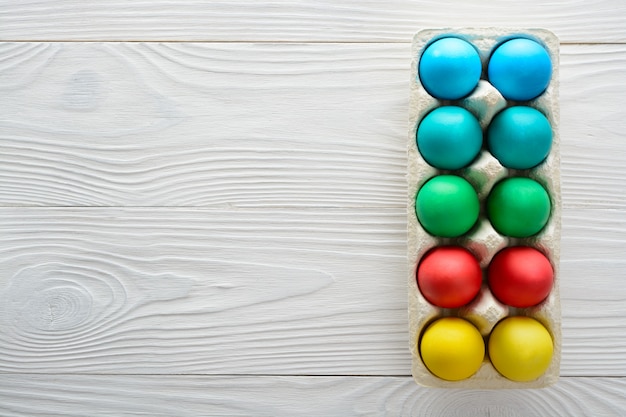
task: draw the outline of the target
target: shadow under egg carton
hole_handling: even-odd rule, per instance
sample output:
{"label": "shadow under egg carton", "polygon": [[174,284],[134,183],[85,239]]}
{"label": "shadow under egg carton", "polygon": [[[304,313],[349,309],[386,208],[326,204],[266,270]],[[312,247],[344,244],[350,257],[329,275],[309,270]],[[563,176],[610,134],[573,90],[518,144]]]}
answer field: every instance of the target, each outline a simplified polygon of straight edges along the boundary
{"label": "shadow under egg carton", "polygon": [[[413,39],[409,112],[408,159],[408,266],[409,330],[413,377],[419,385],[447,388],[475,388],[494,389],[517,388],[538,388],[552,385],[558,380],[561,354],[561,319],[559,289],[559,270],[561,213],[558,83],[559,57],[559,40],[551,32],[539,29],[462,28],[458,29],[432,29],[420,31]],[[430,111],[445,105],[455,105],[465,108],[477,117],[484,134],[492,119],[497,113],[512,105],[523,105],[535,108],[546,116],[552,127],[553,140],[549,155],[541,164],[531,169],[520,171],[506,169],[486,148],[484,139],[480,155],[466,168],[456,171],[443,171],[430,166],[423,158],[417,148],[416,133],[420,122]],[[426,327],[438,318],[452,316],[464,318],[476,326],[486,342],[493,327],[503,318],[518,315],[528,316],[536,319],[547,328],[552,338],[554,349],[551,363],[543,375],[530,382],[516,382],[503,377],[490,363],[487,352],[479,370],[470,378],[459,381],[449,381],[438,378],[427,369],[420,356],[419,340]],[[477,297],[467,305],[457,309],[445,309],[430,304],[419,291],[416,280],[416,272],[420,259],[433,247],[452,244],[462,245],[476,256],[483,271],[483,284]],[[486,269],[494,255],[505,247],[520,245],[530,246],[539,250],[547,256],[554,270],[553,288],[547,298],[537,306],[521,309],[504,305],[493,296],[486,283]],[[415,200],[417,192],[424,183],[434,176],[449,173],[461,176],[470,182],[477,192],[481,205],[479,220],[466,235],[456,238],[440,238],[431,235],[424,230],[417,219],[415,211]],[[486,69],[490,55],[497,46],[508,40],[520,37],[535,40],[544,46],[552,60],[552,76],[547,89],[537,98],[524,102],[507,101],[486,79]],[[485,201],[493,186],[502,179],[515,176],[524,176],[534,179],[544,186],[551,199],[551,213],[547,224],[537,235],[522,239],[503,236],[494,229],[485,213]],[[420,82],[418,74],[419,58],[430,43],[448,36],[458,37],[471,43],[479,52],[483,70],[479,84],[468,97],[453,101],[437,99],[428,94]]]}

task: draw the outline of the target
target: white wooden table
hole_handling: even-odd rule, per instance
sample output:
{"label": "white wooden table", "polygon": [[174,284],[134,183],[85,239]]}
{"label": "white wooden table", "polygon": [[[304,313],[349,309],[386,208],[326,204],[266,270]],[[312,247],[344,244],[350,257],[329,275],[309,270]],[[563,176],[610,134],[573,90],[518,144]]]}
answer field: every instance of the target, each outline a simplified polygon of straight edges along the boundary
{"label": "white wooden table", "polygon": [[[518,2],[373,0],[369,1],[147,1],[0,1],[0,276],[0,416],[7,416],[566,416],[626,416],[626,114],[626,3],[621,0]],[[418,387],[411,381],[407,329],[405,266],[405,151],[411,35],[422,27],[495,26],[546,27],[561,37],[561,109],[563,200],[562,276],[563,356],[560,382],[550,389],[522,391],[435,390]]]}

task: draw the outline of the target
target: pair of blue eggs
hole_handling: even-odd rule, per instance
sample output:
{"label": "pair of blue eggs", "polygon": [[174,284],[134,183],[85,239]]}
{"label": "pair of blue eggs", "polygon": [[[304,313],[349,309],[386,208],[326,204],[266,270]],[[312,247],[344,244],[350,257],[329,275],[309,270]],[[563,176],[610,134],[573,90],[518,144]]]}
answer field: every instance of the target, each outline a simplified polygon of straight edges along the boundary
{"label": "pair of blue eggs", "polygon": [[[483,134],[481,127],[475,116],[464,108],[455,106],[442,106],[427,114],[418,127],[416,139],[419,151],[427,162],[438,169],[455,170],[468,166],[481,151]],[[549,154],[552,142],[552,128],[546,117],[536,109],[521,105],[507,108],[495,116],[486,132],[489,150],[505,167],[515,169],[530,169],[541,163]],[[538,42],[524,38],[516,38],[504,42],[493,51],[488,64],[488,80],[507,100],[526,101],[535,98],[546,90],[552,75],[552,66],[549,54]],[[436,40],[427,47],[419,61],[419,77],[424,88],[434,97],[445,100],[455,100],[465,97],[473,91],[481,77],[482,65],[478,52],[470,43],[462,39],[449,37]]]}
{"label": "pair of blue eggs", "polygon": [[[418,126],[416,138],[419,151],[428,164],[443,170],[455,170],[467,167],[476,157],[482,148],[483,134],[480,124],[474,115],[464,108],[456,106],[442,106],[427,114]],[[486,131],[488,149],[504,167],[523,170],[533,168],[542,162],[550,152],[552,141],[552,129],[550,123],[544,114],[533,108],[526,106],[514,106],[506,109],[496,115]]]}
{"label": "pair of blue eggs", "polygon": [[[548,87],[552,73],[552,66],[550,56],[544,47],[537,42],[526,38],[514,38],[503,43],[494,50],[489,59],[487,71],[488,80],[506,99],[516,101],[526,101],[536,98]],[[439,39],[429,45],[423,53],[419,62],[419,77],[422,84],[430,95],[443,100],[457,100],[470,94],[478,84],[482,71],[482,63],[478,52],[471,43],[459,38],[449,37]]]}

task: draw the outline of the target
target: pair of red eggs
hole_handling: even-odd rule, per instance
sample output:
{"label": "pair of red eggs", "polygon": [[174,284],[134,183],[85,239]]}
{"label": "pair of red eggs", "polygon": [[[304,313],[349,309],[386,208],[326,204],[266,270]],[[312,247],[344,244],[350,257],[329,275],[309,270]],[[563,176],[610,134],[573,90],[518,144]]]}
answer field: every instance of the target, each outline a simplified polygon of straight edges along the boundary
{"label": "pair of red eggs", "polygon": [[[499,301],[510,306],[521,308],[537,305],[547,297],[553,285],[554,273],[551,263],[545,255],[536,249],[524,246],[507,247],[496,254],[487,269],[487,280],[492,293]],[[457,246],[441,246],[430,251],[424,256],[417,269],[417,282],[421,293],[433,305],[445,308],[457,308],[467,304],[474,299],[480,290],[482,282],[482,272],[478,260],[467,249]]]}

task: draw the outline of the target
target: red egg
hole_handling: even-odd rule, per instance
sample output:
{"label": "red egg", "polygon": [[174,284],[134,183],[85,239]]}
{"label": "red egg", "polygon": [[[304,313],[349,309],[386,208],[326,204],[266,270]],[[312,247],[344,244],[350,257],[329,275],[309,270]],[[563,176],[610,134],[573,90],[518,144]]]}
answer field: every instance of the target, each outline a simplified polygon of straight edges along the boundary
{"label": "red egg", "polygon": [[488,282],[493,295],[502,302],[510,306],[522,308],[537,305],[547,297],[551,290],[554,278],[554,271],[547,257],[539,251],[530,247],[519,246],[506,248],[498,253],[493,259],[488,269]]}
{"label": "red egg", "polygon": [[417,280],[420,291],[429,302],[437,306],[445,308],[457,308],[470,302],[479,292],[482,281],[482,272],[478,261],[469,251],[461,247],[453,246],[442,246],[432,250],[425,255],[419,265],[417,272]]}

